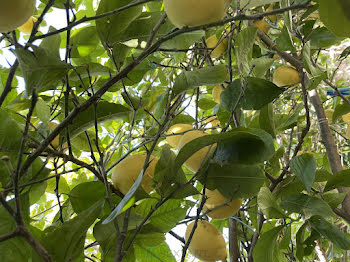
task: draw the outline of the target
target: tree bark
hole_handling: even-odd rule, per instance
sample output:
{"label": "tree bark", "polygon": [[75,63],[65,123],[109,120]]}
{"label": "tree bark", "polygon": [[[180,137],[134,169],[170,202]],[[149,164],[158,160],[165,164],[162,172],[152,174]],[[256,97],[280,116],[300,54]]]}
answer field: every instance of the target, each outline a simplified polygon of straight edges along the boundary
{"label": "tree bark", "polygon": [[[310,100],[316,112],[317,117],[320,130],[321,134],[322,142],[326,149],[327,154],[331,169],[333,173],[337,173],[343,169],[340,156],[333,136],[329,127],[327,119],[324,110],[322,102],[316,89],[309,91]],[[340,187],[342,188],[338,188],[338,192],[342,193],[343,192],[348,192],[342,204],[342,208],[348,217],[350,216],[350,204],[349,189],[344,187]]]}
{"label": "tree bark", "polygon": [[238,245],[238,234],[237,221],[231,218],[229,218],[229,250],[230,262],[238,262],[240,257]]}

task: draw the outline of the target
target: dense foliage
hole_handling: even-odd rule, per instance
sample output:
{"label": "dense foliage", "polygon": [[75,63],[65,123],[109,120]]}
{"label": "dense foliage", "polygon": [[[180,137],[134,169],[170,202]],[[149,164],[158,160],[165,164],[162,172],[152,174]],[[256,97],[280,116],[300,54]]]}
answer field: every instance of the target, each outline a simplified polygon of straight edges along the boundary
{"label": "dense foliage", "polygon": [[[303,1],[299,0],[233,0],[223,21],[192,27],[176,28],[165,14],[163,0],[36,0],[35,24],[30,35],[18,30],[0,34],[0,261],[56,261],[195,261],[188,251],[190,241],[178,226],[194,222],[194,229],[201,219],[207,220],[226,236],[227,261],[255,261],[272,262],[295,261],[348,261],[350,246],[350,200],[346,193],[350,187],[349,154],[350,124],[349,114],[350,28],[349,2],[344,0]],[[142,169],[130,190],[123,193],[113,186],[111,175],[115,167],[128,156],[143,153]],[[205,190],[216,190],[228,199],[243,199],[237,215],[224,220],[212,219],[205,209]],[[175,124],[189,124],[194,128],[183,133],[199,130],[207,133],[174,149],[165,139],[174,136],[168,129]],[[151,164],[154,171],[150,193],[141,184],[142,176]],[[189,164],[188,159],[201,149],[204,153],[198,169]],[[166,234],[184,246],[179,254],[165,239]],[[56,24],[45,22],[56,16],[62,19]],[[279,77],[273,74],[279,69],[283,74]]]}

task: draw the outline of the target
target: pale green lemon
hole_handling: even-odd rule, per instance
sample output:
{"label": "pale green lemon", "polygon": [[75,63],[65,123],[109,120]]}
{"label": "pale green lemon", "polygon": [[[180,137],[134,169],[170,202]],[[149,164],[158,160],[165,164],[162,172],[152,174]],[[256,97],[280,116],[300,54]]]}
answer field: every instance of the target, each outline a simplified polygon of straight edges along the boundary
{"label": "pale green lemon", "polygon": [[24,24],[33,14],[35,10],[35,0],[0,0],[0,32],[8,32],[14,30],[18,27]]}
{"label": "pale green lemon", "polygon": [[164,0],[164,5],[167,15],[170,20],[176,27],[181,28],[186,26],[191,27],[198,26],[219,21],[224,17],[227,9],[232,0]]}
{"label": "pale green lemon", "polygon": [[[225,260],[227,256],[226,247],[225,241],[222,235],[216,227],[212,224],[208,222],[203,220],[204,221],[198,221],[197,226],[192,237],[191,241],[189,245],[189,250],[193,256],[203,261],[212,261]],[[191,233],[195,222],[191,222],[187,227],[185,237],[187,242]]]}

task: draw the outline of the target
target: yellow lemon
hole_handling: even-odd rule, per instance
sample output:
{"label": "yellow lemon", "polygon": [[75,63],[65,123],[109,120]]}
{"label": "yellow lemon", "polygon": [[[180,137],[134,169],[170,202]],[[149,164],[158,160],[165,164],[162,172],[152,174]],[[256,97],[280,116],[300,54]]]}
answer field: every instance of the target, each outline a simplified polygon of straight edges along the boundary
{"label": "yellow lemon", "polygon": [[[275,15],[269,15],[268,17],[271,22],[275,23],[277,20],[277,16]],[[273,3],[265,10],[268,12],[272,11],[274,7],[274,3]]]}
{"label": "yellow lemon", "polygon": [[217,116],[212,116],[203,121],[206,123],[210,123],[212,127],[215,127],[220,126],[220,122],[217,118]]}
{"label": "yellow lemon", "polygon": [[208,48],[214,48],[211,52],[210,54],[212,58],[217,58],[219,57],[227,50],[228,42],[226,38],[222,39],[222,40],[218,45],[218,40],[216,36],[217,35],[212,35],[206,40],[206,44]]}
{"label": "yellow lemon", "polygon": [[[129,156],[124,159],[114,167],[113,171],[111,176],[112,182],[115,188],[119,189],[119,191],[125,195],[129,190],[133,184],[136,180],[142,170],[146,158],[146,154],[138,154]],[[159,159],[151,155],[150,160],[149,167],[145,170],[142,180],[141,184],[143,188],[147,193],[151,192],[152,188],[152,181],[154,174],[155,168],[158,160]]]}
{"label": "yellow lemon", "polygon": [[[228,201],[229,199],[222,195],[217,189],[213,190],[206,189],[205,192],[207,199],[203,208],[204,213],[205,212],[209,210],[214,209],[208,213],[208,216],[214,219],[226,219],[236,214],[240,207],[242,202],[242,199],[232,199],[229,203]],[[213,208],[219,207],[217,206],[221,206],[220,208],[215,209]]]}
{"label": "yellow lemon", "polygon": [[0,0],[0,32],[6,32],[14,30],[18,27],[24,24],[33,14],[35,10],[35,0]]}
{"label": "yellow lemon", "polygon": [[[216,227],[210,223],[206,221],[198,221],[197,226],[193,234],[191,241],[189,245],[189,250],[193,256],[203,261],[211,261],[226,260],[227,254],[225,241],[222,235]],[[195,222],[191,222],[187,227],[185,237],[187,242],[191,233]]]}
{"label": "yellow lemon", "polygon": [[19,27],[19,30],[24,33],[27,34],[31,34],[33,27],[35,23],[36,21],[37,23],[37,18],[33,17],[30,17],[27,21],[26,23]]}
{"label": "yellow lemon", "polygon": [[168,17],[170,20],[176,27],[181,28],[186,26],[191,27],[198,26],[219,21],[224,17],[227,9],[232,0],[168,0],[164,0],[164,7]]}
{"label": "yellow lemon", "polygon": [[274,60],[277,61],[281,59],[279,55],[278,54],[274,54],[273,57]]}
{"label": "yellow lemon", "polygon": [[320,12],[316,11],[310,14],[309,15],[306,19],[307,20],[315,20],[320,19],[319,13]]}
{"label": "yellow lemon", "polygon": [[[188,158],[184,164],[187,168],[193,172],[197,172],[203,163],[205,158],[209,154],[208,150],[210,149],[210,146],[206,146],[195,153],[189,158]],[[185,145],[191,141],[197,138],[208,135],[208,134],[202,131],[197,130],[193,130],[188,132],[183,135],[179,142],[178,146],[178,150],[179,150]],[[211,150],[212,150],[216,147],[212,145]]]}
{"label": "yellow lemon", "polygon": [[[166,134],[172,136],[167,136],[166,139],[167,143],[171,146],[177,148],[180,140],[182,138],[183,134],[175,135],[177,134],[180,133],[193,129],[192,125],[186,124],[176,124],[172,126],[171,126],[167,132]],[[176,134],[174,135],[170,135],[172,134]]]}
{"label": "yellow lemon", "polygon": [[256,27],[262,32],[266,34],[269,32],[270,28],[270,26],[266,21],[262,20],[256,20],[258,21],[254,21],[253,23],[255,27]]}
{"label": "yellow lemon", "polygon": [[278,86],[285,86],[294,85],[300,82],[300,77],[298,71],[293,67],[286,65],[282,66],[281,66],[276,69],[273,75],[273,83],[277,85]]}
{"label": "yellow lemon", "polygon": [[342,115],[342,117],[343,121],[348,123],[349,121],[350,123],[350,113],[349,113]]}
{"label": "yellow lemon", "polygon": [[331,123],[332,122],[332,118],[334,113],[334,110],[332,109],[326,109],[325,112],[326,117],[329,123],[330,122]]}
{"label": "yellow lemon", "polygon": [[220,98],[221,94],[224,89],[223,90],[222,86],[218,85],[219,86],[215,86],[212,91],[212,95],[214,100],[217,104],[220,104]]}
{"label": "yellow lemon", "polygon": [[[60,147],[59,146],[59,135],[58,135],[51,141],[51,145],[56,148]],[[55,129],[58,125],[57,123],[53,122],[49,122],[48,125],[51,131]]]}
{"label": "yellow lemon", "polygon": [[350,139],[350,125],[348,124],[347,123],[346,133],[345,137],[348,139]]}

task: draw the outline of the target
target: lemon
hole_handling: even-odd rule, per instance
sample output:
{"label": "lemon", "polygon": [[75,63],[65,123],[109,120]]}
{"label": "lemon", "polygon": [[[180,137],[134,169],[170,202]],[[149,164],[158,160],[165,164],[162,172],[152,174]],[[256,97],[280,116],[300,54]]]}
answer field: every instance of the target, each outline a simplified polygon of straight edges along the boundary
{"label": "lemon", "polygon": [[[210,261],[225,260],[227,256],[226,247],[225,241],[222,235],[215,226],[210,223],[206,221],[198,221],[197,226],[193,234],[191,241],[189,245],[189,250],[193,256],[203,261]],[[191,222],[187,227],[185,237],[187,242],[191,233],[195,222]]]}
{"label": "lemon", "polygon": [[285,86],[294,85],[300,82],[300,77],[298,71],[293,67],[286,65],[282,66],[281,66],[276,69],[273,75],[273,83],[274,83],[278,86]]}
{"label": "lemon", "polygon": [[[58,135],[51,141],[51,145],[55,148],[58,148],[59,146],[59,135]],[[57,123],[53,122],[49,122],[48,125],[51,131],[53,131],[58,125]]]}
{"label": "lemon", "polygon": [[258,21],[254,21],[253,23],[255,27],[256,27],[262,32],[266,34],[269,32],[270,28],[270,26],[266,21],[262,20],[256,20]]}
{"label": "lemon", "polygon": [[[204,205],[203,210],[205,212],[207,211],[215,208],[217,209],[214,210],[209,212],[208,216],[214,219],[226,219],[230,217],[235,215],[239,209],[241,205],[242,201],[241,199],[232,199],[229,203],[228,201],[229,199],[222,195],[217,189],[213,190],[206,189],[205,192],[207,199]],[[218,208],[216,208],[218,206],[222,206]]]}
{"label": "lemon", "polygon": [[[277,16],[275,15],[269,15],[268,17],[271,22],[276,23],[277,19]],[[273,3],[265,10],[268,12],[272,11],[274,8],[274,3]]]}
{"label": "lemon", "polygon": [[220,104],[220,100],[221,94],[224,89],[219,85],[217,86],[215,86],[212,91],[212,95],[214,100],[217,104]]}
{"label": "lemon", "polygon": [[334,113],[334,110],[332,109],[326,109],[325,112],[326,117],[329,123],[330,122],[331,123],[332,122],[332,118]]}
{"label": "lemon", "polygon": [[[182,133],[184,132],[193,129],[192,125],[186,124],[176,124],[172,126],[171,126],[167,132],[166,135]],[[183,134],[179,134],[181,135],[175,135],[167,136],[166,139],[167,143],[171,146],[177,148],[180,140],[182,138]]]}
{"label": "lemon", "polygon": [[8,32],[14,30],[18,27],[24,24],[33,14],[35,10],[35,0],[0,0],[0,32]]}
{"label": "lemon", "polygon": [[[136,180],[143,168],[146,157],[146,154],[138,154],[129,156],[124,159],[115,166],[112,173],[111,179],[114,186],[116,188],[125,195],[129,190],[133,184]],[[142,180],[141,184],[144,190],[148,193],[152,190],[152,181],[154,173],[158,158],[151,156],[150,158],[150,162],[148,167],[145,171]]]}
{"label": "lemon", "polygon": [[181,28],[186,26],[191,27],[198,26],[219,21],[224,17],[227,9],[232,0],[164,0],[164,7],[168,17],[170,20],[176,27]]}
{"label": "lemon", "polygon": [[347,123],[346,133],[345,137],[349,140],[350,138],[350,125],[348,124]]}
{"label": "lemon", "polygon": [[212,116],[203,121],[206,123],[210,123],[212,127],[216,127],[220,126],[220,122],[217,117],[218,116]]}
{"label": "lemon", "polygon": [[217,35],[213,35],[206,39],[206,44],[208,48],[215,48],[211,51],[210,56],[213,58],[217,58],[221,56],[227,49],[228,43],[227,39],[225,37],[218,45],[218,40],[216,36]]}
{"label": "lemon", "polygon": [[31,34],[33,27],[35,23],[36,21],[37,23],[37,18],[33,17],[30,17],[27,21],[26,23],[19,27],[19,30],[24,33],[27,34]]}
{"label": "lemon", "polygon": [[[208,151],[210,148],[210,146],[207,146],[203,148],[194,153],[191,157],[187,159],[184,165],[193,172],[197,172],[201,166],[204,161],[204,160],[209,153]],[[208,134],[202,131],[197,130],[193,130],[188,132],[183,135],[179,142],[178,147],[179,150],[188,143],[194,139],[208,135]],[[212,145],[211,150],[215,149]]]}
{"label": "lemon", "polygon": [[342,115],[342,117],[343,121],[348,123],[349,121],[350,123],[350,113],[349,113]]}

